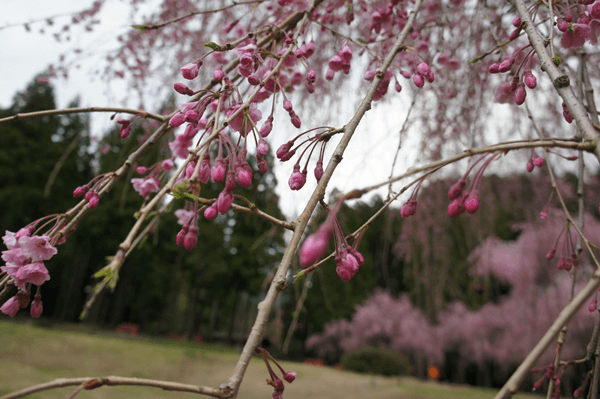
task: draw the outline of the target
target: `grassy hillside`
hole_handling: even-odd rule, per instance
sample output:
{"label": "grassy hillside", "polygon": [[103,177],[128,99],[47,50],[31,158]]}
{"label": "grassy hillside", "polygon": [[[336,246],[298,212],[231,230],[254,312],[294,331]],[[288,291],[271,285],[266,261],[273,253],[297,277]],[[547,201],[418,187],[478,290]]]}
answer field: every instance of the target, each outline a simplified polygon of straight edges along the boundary
{"label": "grassy hillside", "polygon": [[[58,378],[87,377],[98,377],[111,375],[160,379],[216,387],[227,380],[235,365],[238,355],[233,349],[207,344],[198,344],[166,339],[162,340],[139,338],[133,339],[91,330],[83,332],[80,326],[61,326],[53,329],[2,320],[0,324],[0,395]],[[287,385],[283,396],[287,399],[323,398],[332,399],[359,399],[493,398],[495,391],[420,381],[410,378],[387,378],[353,373],[295,363],[283,362],[282,366],[288,371],[298,372],[296,381]],[[114,386],[79,392],[76,399],[97,398],[134,399],[141,398],[192,398],[195,394],[164,391],[154,388]],[[251,362],[238,397],[245,399],[266,399],[271,397],[272,389],[264,383],[268,373],[261,359],[255,358]],[[75,390],[75,386],[37,393],[28,398],[68,398]],[[519,394],[517,398],[539,398],[539,396]]]}

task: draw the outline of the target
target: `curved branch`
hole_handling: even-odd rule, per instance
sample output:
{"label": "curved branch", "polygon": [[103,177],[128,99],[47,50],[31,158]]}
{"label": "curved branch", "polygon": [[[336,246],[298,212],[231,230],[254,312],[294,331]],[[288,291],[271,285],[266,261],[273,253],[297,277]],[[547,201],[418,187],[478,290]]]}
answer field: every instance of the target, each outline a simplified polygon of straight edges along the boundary
{"label": "curved branch", "polygon": [[62,115],[80,113],[105,112],[122,113],[137,115],[142,115],[143,118],[147,118],[163,122],[169,118],[169,117],[140,110],[127,108],[113,107],[87,107],[85,108],[69,108],[57,110],[48,110],[25,113],[21,113],[0,119],[0,124],[20,120],[37,117],[52,115]]}
{"label": "curved branch", "polygon": [[34,393],[57,388],[82,385],[87,390],[95,389],[105,385],[111,386],[122,385],[144,386],[160,388],[164,390],[186,392],[202,394],[219,398],[225,398],[222,390],[215,388],[198,385],[185,384],[174,382],[156,380],[128,377],[109,376],[105,377],[59,378],[49,382],[29,387],[0,397],[0,399],[17,399]]}

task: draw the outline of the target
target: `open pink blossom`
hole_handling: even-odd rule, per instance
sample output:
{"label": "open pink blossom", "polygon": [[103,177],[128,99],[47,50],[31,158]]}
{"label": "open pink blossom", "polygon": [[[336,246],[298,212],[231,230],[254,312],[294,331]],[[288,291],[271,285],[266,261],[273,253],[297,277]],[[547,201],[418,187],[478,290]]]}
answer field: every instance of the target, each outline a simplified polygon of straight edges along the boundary
{"label": "open pink blossom", "polygon": [[[232,130],[237,131],[244,137],[252,130],[253,124],[252,122],[256,123],[261,120],[262,116],[261,111],[257,109],[255,104],[253,102],[246,111],[241,112],[230,122],[229,126]],[[231,107],[227,112],[227,116],[229,117],[241,107],[240,103]],[[251,123],[249,119],[253,120]]]}
{"label": "open pink blossom", "polygon": [[147,197],[150,193],[159,191],[159,186],[158,181],[154,178],[147,178],[143,179],[139,178],[135,178],[131,180],[134,190],[138,192],[143,198]]}
{"label": "open pink blossom", "polygon": [[561,43],[562,47],[567,49],[580,47],[584,44],[586,39],[590,37],[591,33],[591,29],[589,25],[579,23],[575,23],[570,26],[572,26],[573,32],[568,29],[562,34],[561,39]]}
{"label": "open pink blossom", "polygon": [[35,262],[22,266],[17,273],[17,285],[21,285],[18,283],[29,283],[37,285],[42,285],[46,281],[50,280],[50,276],[47,269],[42,262]]}
{"label": "open pink blossom", "polygon": [[19,302],[17,301],[16,296],[14,296],[9,299],[0,307],[0,311],[5,314],[11,317],[15,317],[15,316],[20,308]]}
{"label": "open pink blossom", "polygon": [[194,211],[191,210],[179,209],[175,211],[174,212],[175,216],[178,218],[177,223],[182,226],[189,222],[190,220],[194,215]]}
{"label": "open pink blossom", "polygon": [[46,235],[41,236],[25,237],[20,237],[18,241],[20,247],[23,254],[29,258],[34,262],[51,259],[57,252],[56,248],[50,244],[50,237]]}
{"label": "open pink blossom", "polygon": [[169,142],[169,147],[173,155],[182,159],[186,159],[188,155],[188,149],[192,144],[192,140],[190,137],[189,139],[184,135],[177,136],[175,141]]}

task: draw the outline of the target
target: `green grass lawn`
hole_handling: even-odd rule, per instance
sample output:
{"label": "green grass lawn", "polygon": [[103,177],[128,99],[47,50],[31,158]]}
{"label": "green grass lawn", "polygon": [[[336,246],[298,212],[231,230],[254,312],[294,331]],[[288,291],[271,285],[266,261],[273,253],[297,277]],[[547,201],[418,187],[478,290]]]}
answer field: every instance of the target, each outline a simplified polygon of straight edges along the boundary
{"label": "green grass lawn", "polygon": [[[216,387],[227,381],[233,370],[239,354],[233,349],[207,344],[197,344],[180,341],[137,338],[133,339],[91,330],[83,332],[68,326],[53,329],[4,321],[0,321],[0,396],[33,385],[50,381],[56,378],[99,377],[111,375],[144,378],[149,378]],[[491,390],[420,381],[413,378],[390,378],[345,372],[326,367],[318,367],[282,361],[282,366],[288,371],[297,371],[297,379],[291,384],[286,384],[284,395],[285,399],[308,398],[345,399],[359,399],[493,398],[495,391]],[[190,393],[170,392],[155,388],[124,386],[113,386],[80,392],[75,398],[117,398],[187,398],[197,396]],[[261,359],[255,358],[251,362],[244,379],[238,397],[242,399],[267,399],[272,397],[272,388],[265,384],[268,373]],[[33,394],[28,398],[67,398],[75,391],[75,387],[67,387]],[[533,395],[518,394],[516,398],[541,398]]]}

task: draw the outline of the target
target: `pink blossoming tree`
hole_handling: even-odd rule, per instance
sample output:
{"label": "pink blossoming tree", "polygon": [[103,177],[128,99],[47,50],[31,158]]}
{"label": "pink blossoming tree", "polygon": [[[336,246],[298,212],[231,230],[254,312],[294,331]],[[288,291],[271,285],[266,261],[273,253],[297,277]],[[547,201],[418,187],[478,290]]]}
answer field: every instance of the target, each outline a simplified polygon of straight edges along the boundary
{"label": "pink blossoming tree", "polygon": [[[372,219],[348,236],[324,200],[327,187],[335,185],[335,171],[341,166],[361,160],[345,159],[346,150],[365,114],[383,109],[378,102],[392,102],[401,92],[413,94],[399,136],[417,135],[410,167],[397,174],[394,162],[378,164],[391,170],[388,180],[367,183],[335,199],[348,202],[381,187],[389,187],[385,208],[395,203],[406,190],[412,190],[401,211],[405,218],[421,212],[419,189],[455,165],[467,172],[450,190],[442,208],[450,219],[488,211],[478,191],[486,170],[511,170],[506,153],[525,153],[527,171],[545,167],[553,183],[545,188],[561,206],[561,215],[541,210],[550,230],[559,238],[556,250],[569,294],[562,311],[536,343],[532,342],[521,364],[496,397],[509,398],[549,346],[558,341],[555,358],[547,370],[551,381],[548,397],[557,397],[564,363],[561,352],[569,320],[582,308],[588,308],[600,284],[595,236],[586,234],[583,207],[585,172],[582,155],[587,152],[596,164],[600,158],[599,124],[594,95],[600,76],[596,61],[600,5],[599,1],[559,2],[438,0],[390,1],[292,0],[253,0],[224,4],[218,1],[195,2],[164,0],[155,11],[119,39],[120,47],[101,61],[106,79],[124,79],[129,86],[129,96],[139,99],[140,108],[101,107],[20,114],[2,119],[0,123],[50,114],[89,112],[120,114],[115,124],[124,140],[135,125],[147,130],[146,138],[118,169],[74,186],[74,197],[84,198],[69,210],[30,223],[15,233],[5,232],[0,281],[2,312],[10,316],[29,306],[32,317],[41,316],[43,283],[51,278],[44,266],[83,219],[133,167],[142,175],[130,181],[143,201],[136,219],[108,265],[95,275],[101,278],[83,312],[83,317],[101,290],[114,284],[127,256],[146,233],[149,219],[165,213],[167,194],[187,199],[191,205],[176,215],[183,228],[174,240],[190,252],[201,235],[201,225],[228,211],[248,213],[291,231],[291,238],[265,298],[259,305],[255,324],[229,380],[215,386],[192,386],[175,382],[114,377],[61,380],[26,389],[7,396],[13,398],[67,384],[87,389],[120,384],[146,385],[225,398],[236,397],[251,356],[259,353],[265,360],[276,399],[296,375],[270,367],[271,357],[258,347],[277,296],[288,285],[288,273],[298,251],[304,269],[297,277],[306,276],[324,263],[324,240],[334,239],[336,271],[343,281],[359,278],[364,259],[360,251],[360,239]],[[294,220],[282,220],[266,213],[245,199],[244,190],[253,184],[254,173],[265,173],[270,166],[265,158],[270,144],[281,162],[295,162],[289,180],[290,190],[313,190],[301,214]],[[426,330],[426,321],[401,298],[396,318],[358,340],[399,328],[403,335],[393,342],[396,348],[410,347],[410,336]],[[560,157],[579,158],[579,216],[571,214],[555,181],[552,168],[562,164]],[[105,1],[95,1],[92,7],[72,15],[71,23],[53,33],[58,40],[68,40],[71,34],[93,30]],[[328,115],[346,106],[350,86],[360,102],[343,123],[325,119],[315,111],[324,104],[329,105]],[[330,212],[330,221],[300,247],[307,226],[319,203]],[[67,76],[80,48],[49,67],[48,78]],[[179,109],[148,112],[149,99],[175,94]],[[151,146],[161,145],[169,154],[154,165],[138,165],[138,160]],[[477,268],[490,268],[511,280],[511,268],[502,269],[503,262],[492,256],[488,262],[473,254]],[[217,198],[204,198],[201,188],[211,180],[223,187]],[[593,398],[598,393],[600,357],[596,357],[590,391]],[[356,317],[366,323],[376,315],[367,305]],[[535,286],[522,281],[522,295],[530,298]],[[133,18],[140,21],[139,0],[131,0]],[[390,133],[387,148],[405,150]],[[440,355],[435,347],[418,347],[432,358]],[[448,324],[462,311],[451,307]],[[495,345],[508,346],[511,340],[502,336]],[[298,131],[291,139],[280,133],[287,129]],[[489,319],[480,319],[482,330],[491,328]],[[525,262],[519,249],[511,262]],[[474,348],[484,357],[487,348],[482,344]],[[379,294],[373,302],[391,300]],[[597,336],[590,331],[591,342],[597,344]],[[590,258],[580,257],[585,248]],[[24,24],[27,31],[37,23]]]}

